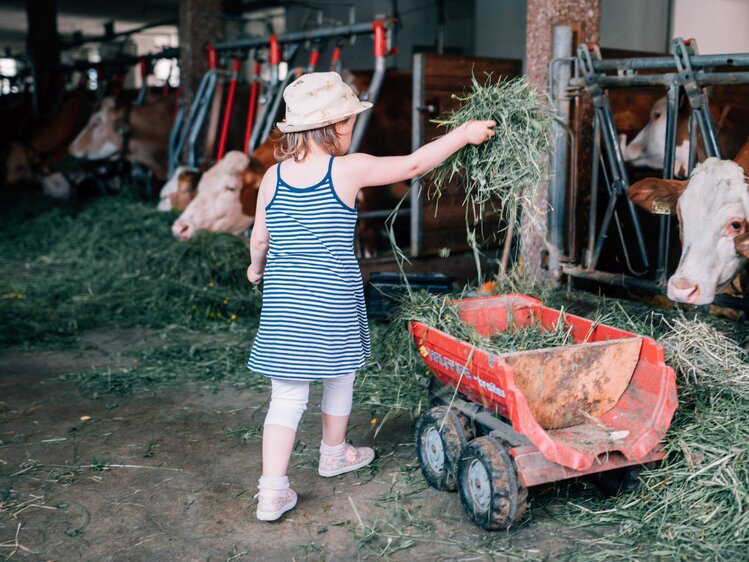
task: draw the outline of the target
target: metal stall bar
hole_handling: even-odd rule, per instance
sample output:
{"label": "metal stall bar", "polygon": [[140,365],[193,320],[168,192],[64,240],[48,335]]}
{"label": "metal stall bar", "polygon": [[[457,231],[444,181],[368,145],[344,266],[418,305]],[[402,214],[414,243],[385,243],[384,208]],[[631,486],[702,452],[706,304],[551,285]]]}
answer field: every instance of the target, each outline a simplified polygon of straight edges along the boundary
{"label": "metal stall bar", "polygon": [[203,76],[195,95],[186,120],[177,119],[170,134],[169,155],[169,175],[171,176],[182,161],[182,153],[187,146],[187,155],[185,163],[193,168],[197,165],[196,142],[204,123],[208,108],[212,101],[218,79],[217,60],[214,50],[209,47],[208,54],[209,69]]}
{"label": "metal stall bar", "polygon": [[[383,83],[386,70],[386,56],[392,52],[392,27],[386,29],[386,20],[376,20],[372,25],[374,36],[374,47],[375,67],[368,90],[360,99],[371,102],[374,106],[376,102]],[[352,136],[352,140],[348,153],[354,153],[359,149],[371,115],[372,111],[367,111],[362,113],[358,116]]]}
{"label": "metal stall bar", "polygon": [[222,159],[226,151],[226,146],[231,116],[233,109],[239,72],[241,68],[241,59],[233,59],[230,77],[229,88],[225,105],[222,125],[216,159],[218,162]]}
{"label": "metal stall bar", "polygon": [[[600,73],[611,71],[617,72],[645,70],[674,70],[678,67],[673,56],[659,56],[655,57],[645,57],[618,59],[598,59],[593,61],[593,71]],[[690,57],[691,64],[694,69],[701,69],[713,67],[736,67],[749,66],[749,53],[698,55]]]}
{"label": "metal stall bar", "polygon": [[310,51],[309,56],[308,64],[306,70],[307,73],[315,72],[317,66],[319,62],[320,52],[319,45],[314,45]]}
{"label": "metal stall bar", "polygon": [[142,83],[140,89],[136,98],[133,103],[133,106],[136,107],[141,106],[145,100],[146,95],[148,90],[147,78],[150,73],[149,67],[149,63],[142,57],[140,57],[138,63],[138,68]]}
{"label": "metal stall bar", "polygon": [[244,152],[250,154],[250,141],[255,121],[255,115],[257,107],[258,91],[259,91],[260,81],[261,64],[256,61],[254,65],[254,71],[251,81],[246,128],[245,131]]}
{"label": "metal stall bar", "polygon": [[[607,210],[596,241],[592,255],[588,256],[588,269],[595,269],[596,265],[604,244],[612,218],[616,218],[618,224],[620,221],[615,206],[619,197],[624,196],[629,214],[632,220],[634,230],[641,263],[646,270],[650,267],[642,231],[635,206],[626,196],[626,190],[629,185],[629,181],[617,135],[610,106],[602,88],[597,81],[597,76],[593,68],[593,60],[600,60],[600,51],[585,44],[581,44],[578,49],[578,56],[587,89],[592,99],[595,110],[595,118],[599,123],[602,143],[604,147],[605,159],[605,170],[610,180],[610,196]],[[618,228],[622,244],[626,252],[626,242],[623,238],[621,228]],[[632,265],[628,264],[628,268],[632,269]]]}
{"label": "metal stall bar", "polygon": [[[387,18],[382,20],[338,26],[308,31],[283,33],[275,36],[277,42],[282,45],[296,43],[303,43],[357,35],[367,35],[372,33],[374,24],[378,21],[382,21],[386,29],[391,29],[396,20]],[[269,39],[261,38],[246,38],[228,42],[216,43],[215,47],[217,51],[242,51],[267,45]]]}
{"label": "metal stall bar", "polygon": [[336,72],[340,74],[342,69],[341,54],[342,47],[339,43],[334,49],[332,53],[331,58],[330,70]]}
{"label": "metal stall bar", "polygon": [[550,157],[550,180],[548,200],[550,208],[548,216],[549,243],[551,248],[549,254],[549,270],[558,271],[560,256],[564,254],[564,223],[566,203],[567,137],[566,123],[570,120],[570,101],[564,94],[571,79],[573,34],[572,27],[559,25],[553,28],[552,53],[553,61],[550,67],[548,89],[552,96],[558,120],[554,125],[554,148]]}
{"label": "metal stall bar", "polygon": [[286,59],[287,65],[287,73],[283,80],[277,82],[273,99],[271,100],[265,117],[265,121],[260,139],[263,141],[270,135],[275,125],[275,121],[283,98],[283,93],[286,87],[295,77],[295,73],[292,67],[293,61],[300,47],[300,44],[292,44],[289,48]]}
{"label": "metal stall bar", "polygon": [[[426,110],[425,103],[425,72],[424,55],[418,53],[413,55],[412,94],[412,152],[421,147],[424,141],[424,122],[422,114]],[[409,194],[410,200],[410,254],[415,257],[421,255],[423,251],[424,194],[422,192],[422,185],[421,178],[417,176],[411,179],[411,185]]]}
{"label": "metal stall bar", "polygon": [[[695,115],[704,139],[706,152],[709,157],[720,157],[720,150],[717,139],[717,134],[703,89],[696,81],[691,60],[692,54],[684,40],[676,37],[673,42],[674,57],[679,73],[680,81],[689,100],[692,111]],[[690,41],[690,45],[696,57],[696,45],[695,41]]]}
{"label": "metal stall bar", "polygon": [[271,34],[268,39],[270,73],[270,77],[265,87],[265,91],[260,99],[257,117],[257,121],[253,128],[247,152],[252,153],[260,143],[261,136],[267,116],[269,107],[278,89],[279,67],[281,60],[281,53],[277,35]]}
{"label": "metal stall bar", "polygon": [[[578,61],[585,75],[585,80],[572,79],[571,84],[578,87],[584,85],[594,102],[596,113],[594,121],[594,153],[592,174],[591,209],[589,217],[588,249],[584,267],[567,264],[562,265],[563,272],[569,276],[625,286],[641,288],[656,293],[664,294],[668,276],[668,257],[670,244],[671,216],[665,213],[660,219],[657,263],[654,280],[595,270],[596,262],[612,218],[617,218],[610,200],[599,233],[596,232],[599,164],[603,163],[603,174],[610,191],[613,183],[626,177],[610,176],[609,171],[618,169],[617,154],[620,150],[618,144],[613,142],[606,130],[614,121],[599,111],[601,90],[606,88],[646,86],[662,86],[666,88],[667,116],[663,178],[672,179],[674,175],[675,143],[680,91],[683,86],[691,107],[689,171],[695,166],[698,130],[701,134],[707,156],[720,156],[715,128],[703,88],[708,85],[749,83],[749,72],[720,72],[708,66],[749,67],[749,54],[698,56],[695,40],[674,39],[673,44],[673,56],[601,61],[600,57],[588,56],[592,49],[583,45],[578,51]],[[749,303],[719,295],[715,303],[749,310]],[[641,75],[631,74],[634,70],[670,70],[662,74]],[[607,76],[602,73],[616,70],[620,74]],[[601,141],[605,149],[601,152]]]}

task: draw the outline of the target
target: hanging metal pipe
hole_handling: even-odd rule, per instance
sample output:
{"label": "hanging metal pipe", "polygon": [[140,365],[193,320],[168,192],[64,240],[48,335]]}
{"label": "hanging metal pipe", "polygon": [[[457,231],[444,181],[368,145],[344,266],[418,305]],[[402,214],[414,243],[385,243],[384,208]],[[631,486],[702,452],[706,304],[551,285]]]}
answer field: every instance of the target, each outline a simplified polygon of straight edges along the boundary
{"label": "hanging metal pipe", "polygon": [[[279,44],[304,43],[310,41],[329,39],[345,36],[362,35],[372,34],[373,24],[377,22],[366,22],[309,31],[277,34],[276,39]],[[267,45],[269,39],[263,38],[248,38],[215,44],[217,51],[236,50],[243,50],[260,47]],[[395,20],[391,18],[380,20],[388,29],[394,24]]]}
{"label": "hanging metal pipe", "polygon": [[565,96],[571,76],[571,59],[573,44],[573,29],[568,26],[555,26],[553,30],[552,49],[553,66],[550,78],[549,89],[555,104],[558,121],[554,123],[554,147],[550,159],[550,169],[551,177],[548,198],[550,208],[548,216],[548,234],[550,245],[549,270],[555,272],[559,269],[560,255],[564,254],[564,222],[566,203],[567,151],[567,140],[566,129],[570,116],[570,100]]}
{"label": "hanging metal pipe", "polygon": [[268,40],[269,53],[270,75],[265,94],[261,100],[256,123],[253,128],[247,153],[252,153],[260,143],[260,139],[267,116],[269,107],[272,103],[274,97],[278,87],[279,67],[281,60],[281,53],[279,44],[276,35],[271,35]]}
{"label": "hanging metal pipe", "polygon": [[[383,83],[386,70],[386,56],[391,52],[391,48],[388,44],[388,38],[385,25],[385,20],[378,20],[373,23],[372,27],[374,31],[374,45],[375,67],[373,75],[368,89],[366,94],[362,96],[363,100],[376,104],[377,99]],[[352,136],[351,145],[349,149],[349,153],[354,153],[359,149],[371,115],[372,110],[359,114]]]}

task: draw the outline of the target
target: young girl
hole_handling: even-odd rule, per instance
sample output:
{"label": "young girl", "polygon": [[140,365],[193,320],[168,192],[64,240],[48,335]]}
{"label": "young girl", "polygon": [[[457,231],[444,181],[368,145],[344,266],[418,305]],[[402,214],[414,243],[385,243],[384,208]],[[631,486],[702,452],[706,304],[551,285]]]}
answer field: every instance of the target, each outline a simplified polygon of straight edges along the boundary
{"label": "young girl", "polygon": [[375,157],[359,153],[347,155],[356,116],[373,104],[361,101],[336,72],[306,74],[285,89],[286,117],[277,127],[284,133],[276,154],[280,163],[270,168],[261,182],[251,240],[251,264],[248,269],[248,280],[256,285],[264,278],[263,303],[260,324],[247,367],[271,378],[272,391],[262,439],[262,475],[259,481],[257,516],[259,520],[274,521],[296,505],[297,494],[291,489],[286,475],[298,424],[307,405],[310,380],[323,380],[322,419],[319,476],[330,477],[365,467],[375,459],[372,448],[354,447],[346,443],[345,434],[351,408],[355,371],[363,367],[371,352],[361,273],[352,247],[357,216],[357,195],[363,187],[393,184],[427,172],[466,144],[480,144],[493,136],[494,121],[472,121],[407,156]]}

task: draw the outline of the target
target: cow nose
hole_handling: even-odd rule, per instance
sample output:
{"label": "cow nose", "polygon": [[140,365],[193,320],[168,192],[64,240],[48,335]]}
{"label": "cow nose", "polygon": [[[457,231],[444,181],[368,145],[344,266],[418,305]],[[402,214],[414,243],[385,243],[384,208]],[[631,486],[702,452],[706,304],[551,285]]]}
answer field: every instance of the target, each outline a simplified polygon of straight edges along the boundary
{"label": "cow nose", "polygon": [[192,235],[191,228],[189,223],[177,220],[172,227],[172,232],[174,236],[178,239],[183,241],[188,239]]}
{"label": "cow nose", "polygon": [[672,300],[680,302],[693,304],[697,302],[700,296],[700,290],[699,285],[689,280],[681,278],[669,280],[668,289],[668,297]]}

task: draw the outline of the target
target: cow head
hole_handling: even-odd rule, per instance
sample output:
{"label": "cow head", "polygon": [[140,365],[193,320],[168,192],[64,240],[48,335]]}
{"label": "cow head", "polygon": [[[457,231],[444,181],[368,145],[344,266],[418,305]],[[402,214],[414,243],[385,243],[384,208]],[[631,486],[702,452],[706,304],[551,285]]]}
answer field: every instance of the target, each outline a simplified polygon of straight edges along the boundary
{"label": "cow head", "polygon": [[5,184],[9,185],[21,181],[32,181],[35,177],[33,168],[34,154],[32,150],[23,144],[16,142],[12,142],[5,156]]}
{"label": "cow head", "polygon": [[749,193],[743,167],[732,161],[709,158],[696,167],[688,181],[647,178],[636,183],[629,188],[628,195],[631,200],[650,212],[667,212],[674,209],[679,217],[679,226],[682,245],[682,255],[677,269],[668,282],[668,297],[674,301],[700,305],[711,303],[720,288],[730,282],[749,257]]}
{"label": "cow head", "polygon": [[187,240],[199,230],[206,230],[216,232],[227,232],[238,235],[253,225],[259,186],[266,168],[258,161],[239,151],[230,151],[221,161],[205,172],[199,182],[196,196],[172,226],[172,233],[179,240]]}
{"label": "cow head", "polygon": [[112,157],[122,150],[123,142],[123,130],[126,125],[124,121],[124,108],[116,106],[114,98],[105,98],[102,102],[100,109],[92,115],[86,125],[69,147],[70,154],[75,157],[88,160],[98,160]]}
{"label": "cow head", "polygon": [[197,186],[201,176],[202,172],[198,170],[180,165],[169,180],[162,188],[160,192],[160,200],[156,209],[163,211],[168,211],[172,210],[183,211],[195,197],[197,190]]}
{"label": "cow head", "polygon": [[[657,169],[662,169],[664,164],[667,117],[667,100],[665,96],[656,101],[651,109],[648,123],[635,137],[629,144],[625,144],[622,151],[624,160],[635,166],[647,167]],[[675,173],[681,173],[687,170],[689,154],[689,141],[685,137],[680,143],[677,137],[677,143],[674,166]],[[683,114],[679,118],[683,125],[685,118]]]}

